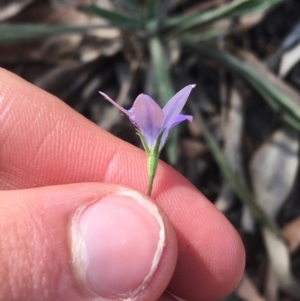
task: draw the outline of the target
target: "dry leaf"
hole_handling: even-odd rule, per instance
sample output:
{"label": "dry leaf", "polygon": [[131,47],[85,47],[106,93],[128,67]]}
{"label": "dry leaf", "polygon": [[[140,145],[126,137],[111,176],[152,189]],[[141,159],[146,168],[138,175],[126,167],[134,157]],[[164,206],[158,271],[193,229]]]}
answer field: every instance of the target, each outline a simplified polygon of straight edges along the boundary
{"label": "dry leaf", "polygon": [[274,221],[279,210],[289,194],[293,186],[298,168],[299,161],[298,154],[299,150],[298,131],[290,127],[286,126],[285,128],[276,131],[273,135],[270,140],[265,143],[255,154],[251,162],[251,177],[255,196],[258,203],[270,218]]}
{"label": "dry leaf", "polygon": [[34,1],[35,0],[16,0],[14,1],[2,1],[5,3],[0,3],[0,22],[5,20],[11,18],[19,13],[26,7]]}
{"label": "dry leaf", "polygon": [[277,237],[267,229],[265,227],[263,230],[263,235],[272,270],[279,287],[288,295],[296,299],[300,299],[300,281],[292,274],[290,258],[288,249],[283,240]]}
{"label": "dry leaf", "polygon": [[294,48],[284,53],[281,60],[279,71],[279,76],[281,77],[285,77],[289,72],[300,60],[300,43],[298,43]]}
{"label": "dry leaf", "polygon": [[[255,154],[251,162],[251,176],[255,197],[257,202],[273,222],[274,221],[282,205],[288,196],[294,183],[297,172],[299,161],[298,155],[299,151],[298,131],[290,127],[286,127],[278,130],[272,135],[271,139],[264,144]],[[271,267],[279,287],[291,297],[300,298],[300,282],[293,275],[291,269],[291,263],[288,249],[283,240],[277,237],[267,229],[263,227],[263,235]]]}
{"label": "dry leaf", "polygon": [[[227,104],[226,93],[224,93],[222,108],[222,125],[221,125],[223,137],[224,145],[224,153],[230,165],[232,170],[236,173],[243,183],[245,183],[244,171],[242,161],[242,142],[244,118],[243,111],[243,100],[237,89],[233,88],[231,91],[229,98],[229,104]],[[218,198],[215,203],[215,205],[219,210],[223,212],[227,210],[232,205],[235,195],[230,184],[226,181],[224,181]]]}
{"label": "dry leaf", "polygon": [[300,108],[300,96],[298,92],[288,84],[278,77],[273,73],[260,61],[252,54],[250,52],[244,51],[240,51],[239,54],[243,60],[249,64],[257,72],[264,78],[268,79],[270,81],[279,89],[291,99],[294,103],[296,105]]}

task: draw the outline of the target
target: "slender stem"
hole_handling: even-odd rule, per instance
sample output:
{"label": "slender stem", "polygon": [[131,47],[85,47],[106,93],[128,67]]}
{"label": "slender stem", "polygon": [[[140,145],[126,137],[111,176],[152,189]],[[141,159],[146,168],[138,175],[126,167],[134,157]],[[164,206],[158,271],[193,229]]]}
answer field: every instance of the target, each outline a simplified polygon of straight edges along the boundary
{"label": "slender stem", "polygon": [[147,195],[151,196],[152,189],[155,175],[158,163],[159,154],[152,153],[148,153],[150,154],[147,154],[148,172],[148,182]]}

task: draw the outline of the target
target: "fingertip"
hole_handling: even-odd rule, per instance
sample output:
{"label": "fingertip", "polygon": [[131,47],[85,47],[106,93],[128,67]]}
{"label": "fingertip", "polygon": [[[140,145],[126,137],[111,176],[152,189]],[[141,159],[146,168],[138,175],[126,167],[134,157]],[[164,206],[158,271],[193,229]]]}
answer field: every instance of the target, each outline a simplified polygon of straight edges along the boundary
{"label": "fingertip", "polygon": [[[225,217],[221,214],[224,220],[219,226],[215,239],[219,243],[216,243],[214,248],[215,258],[216,259],[212,264],[211,270],[215,280],[211,284],[211,288],[215,299],[220,299],[225,296],[229,294],[236,288],[240,281],[242,277],[244,271],[245,265],[245,250],[241,238],[234,227],[230,223]],[[217,290],[214,288],[218,288]],[[210,298],[207,299],[211,300]]]}
{"label": "fingertip", "polygon": [[[245,261],[245,254],[243,245],[240,237],[237,232],[224,215],[219,212],[202,194],[191,187],[186,186],[184,195],[180,186],[172,189],[172,193],[168,191],[174,198],[172,203],[164,203],[164,210],[169,213],[169,217],[174,226],[177,235],[178,243],[178,260],[176,268],[168,289],[174,295],[187,300],[217,300],[227,295],[236,287],[239,282],[243,272]],[[160,203],[160,196],[157,201]]]}

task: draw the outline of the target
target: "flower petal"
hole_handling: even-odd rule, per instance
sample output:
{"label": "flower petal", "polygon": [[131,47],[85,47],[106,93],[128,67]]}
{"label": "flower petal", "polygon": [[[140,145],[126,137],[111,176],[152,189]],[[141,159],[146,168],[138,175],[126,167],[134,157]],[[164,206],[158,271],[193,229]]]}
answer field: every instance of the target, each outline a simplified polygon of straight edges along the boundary
{"label": "flower petal", "polygon": [[109,96],[104,93],[100,91],[98,92],[103,96],[116,107],[120,110],[125,114],[129,116],[128,111],[126,110],[117,103],[110,98]]}
{"label": "flower petal", "polygon": [[174,120],[172,124],[170,124],[170,129],[180,123],[186,120],[187,120],[191,122],[193,120],[193,116],[189,115],[178,115],[175,120]]}
{"label": "flower petal", "polygon": [[193,116],[189,115],[178,115],[175,120],[174,120],[172,124],[171,123],[167,129],[166,128],[161,139],[159,150],[160,152],[166,142],[169,135],[171,129],[178,124],[186,120],[190,121],[190,123],[193,119]]}
{"label": "flower petal", "polygon": [[196,85],[188,85],[172,97],[164,107],[163,109],[164,117],[164,121],[163,128],[170,128],[174,122],[184,106],[191,91],[195,86]]}
{"label": "flower petal", "polygon": [[140,94],[136,99],[134,103],[132,108],[128,111],[129,117],[132,123],[138,128],[145,140],[150,150],[153,150],[157,139],[162,130],[162,124],[164,119],[164,115],[161,108],[159,106],[152,98],[144,94]]}
{"label": "flower petal", "polygon": [[160,152],[164,146],[168,138],[169,134],[169,130],[165,130],[163,134],[160,142],[159,151]]}

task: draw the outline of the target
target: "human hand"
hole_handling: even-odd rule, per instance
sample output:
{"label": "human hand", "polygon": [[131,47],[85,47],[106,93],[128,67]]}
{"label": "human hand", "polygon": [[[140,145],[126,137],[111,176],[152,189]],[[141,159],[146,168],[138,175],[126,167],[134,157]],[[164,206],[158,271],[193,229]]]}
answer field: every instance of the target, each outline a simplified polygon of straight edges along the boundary
{"label": "human hand", "polygon": [[[244,250],[240,239],[235,230],[221,213],[183,177],[166,164],[159,162],[152,196],[155,201],[137,191],[144,191],[147,184],[147,170],[145,153],[111,135],[84,118],[55,97],[37,88],[5,70],[0,68],[0,285],[0,301],[17,300],[64,300],[81,301],[97,299],[97,293],[105,299],[119,299],[130,291],[137,295],[135,300],[174,300],[171,296],[163,293],[167,291],[186,300],[217,300],[231,292],[240,280],[244,266]],[[138,289],[148,274],[150,278],[143,289]],[[153,263],[154,253],[159,260],[157,264]],[[158,245],[158,241],[165,246]]]}

